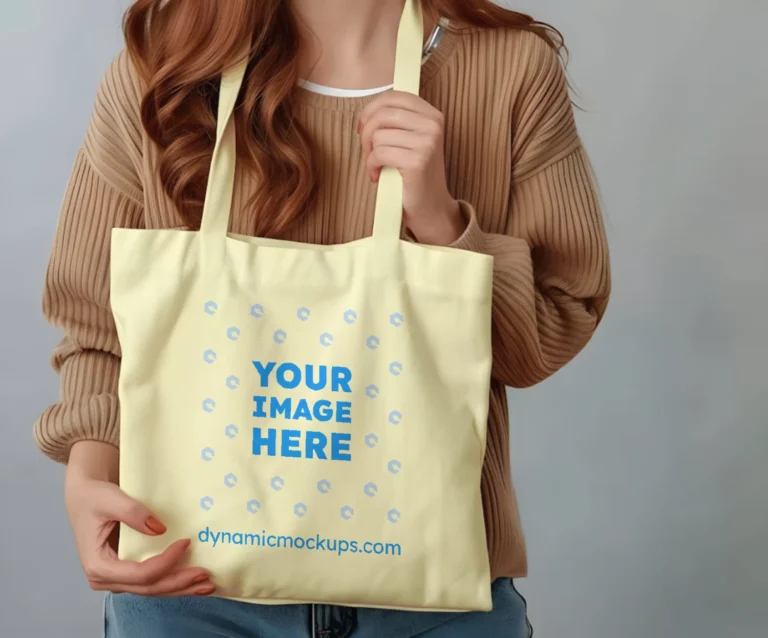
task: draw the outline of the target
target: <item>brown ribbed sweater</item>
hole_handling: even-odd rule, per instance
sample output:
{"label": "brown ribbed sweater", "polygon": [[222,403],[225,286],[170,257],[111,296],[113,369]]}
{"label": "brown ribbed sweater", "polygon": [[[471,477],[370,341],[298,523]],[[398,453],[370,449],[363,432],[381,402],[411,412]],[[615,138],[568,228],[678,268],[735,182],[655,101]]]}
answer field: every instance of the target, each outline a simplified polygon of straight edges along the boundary
{"label": "brown ribbed sweater", "polygon": [[[521,577],[527,572],[526,554],[510,472],[509,429],[505,386],[526,387],[545,379],[571,360],[589,341],[606,308],[610,285],[608,255],[600,211],[588,161],[576,130],[564,74],[556,54],[536,35],[512,30],[488,30],[462,34],[448,33],[423,68],[422,96],[445,114],[447,181],[453,196],[462,201],[468,228],[454,246],[493,255],[495,266],[493,316],[494,356],[488,442],[482,485],[492,576]],[[47,319],[64,330],[65,337],[54,352],[53,365],[61,374],[61,401],[45,411],[35,426],[35,439],[44,454],[66,463],[72,444],[85,439],[119,444],[118,378],[121,350],[110,310],[109,275],[110,230],[114,227],[165,229],[184,225],[163,190],[157,172],[157,152],[143,130],[139,112],[142,89],[125,53],[116,58],[101,83],[90,126],[72,172],[56,233],[44,293],[44,311]],[[349,242],[371,233],[376,189],[366,176],[355,126],[358,113],[372,98],[339,98],[300,91],[296,116],[313,138],[318,152],[320,191],[317,207],[285,239],[323,244]],[[231,231],[247,235],[247,220],[239,212],[258,186],[252,174],[238,172]]]}

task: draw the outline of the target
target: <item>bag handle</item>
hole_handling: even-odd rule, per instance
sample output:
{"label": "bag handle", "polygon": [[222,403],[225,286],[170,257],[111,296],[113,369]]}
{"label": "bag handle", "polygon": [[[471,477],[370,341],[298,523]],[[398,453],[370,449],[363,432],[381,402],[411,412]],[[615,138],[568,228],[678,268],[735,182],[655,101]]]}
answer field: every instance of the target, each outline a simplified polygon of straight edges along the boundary
{"label": "bag handle", "polygon": [[[244,79],[247,63],[247,58],[222,74],[217,120],[217,138],[212,157],[200,231],[208,248],[215,252],[218,259],[223,259],[225,242],[228,230],[233,198],[236,160],[236,138],[233,112]],[[395,66],[394,89],[419,95],[423,42],[423,17],[420,0],[406,0],[399,28]],[[394,168],[386,167],[382,171],[378,186],[373,233],[374,237],[400,239],[402,221],[403,184],[400,172]]]}
{"label": "bag handle", "polygon": [[233,115],[238,95],[244,79],[247,63],[247,58],[234,67],[224,72],[221,79],[217,121],[217,137],[211,161],[200,229],[201,234],[213,240],[219,239],[222,247],[227,236],[234,192],[236,157],[236,133]]}
{"label": "bag handle", "polygon": [[[423,52],[423,18],[420,1],[406,0],[399,28],[395,63],[394,90],[418,95],[420,87],[421,67]],[[378,186],[373,231],[373,237],[400,239],[403,215],[403,180],[399,170],[386,166],[381,173]]]}

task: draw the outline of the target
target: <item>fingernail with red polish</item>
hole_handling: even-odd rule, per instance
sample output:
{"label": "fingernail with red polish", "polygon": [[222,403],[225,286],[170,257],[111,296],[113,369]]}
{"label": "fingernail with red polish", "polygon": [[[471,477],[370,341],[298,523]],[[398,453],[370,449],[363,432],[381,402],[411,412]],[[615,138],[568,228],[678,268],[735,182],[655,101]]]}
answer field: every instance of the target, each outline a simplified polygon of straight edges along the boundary
{"label": "fingernail with red polish", "polygon": [[145,522],[146,527],[156,534],[160,535],[164,534],[167,530],[166,526],[164,525],[151,515]]}
{"label": "fingernail with red polish", "polygon": [[195,584],[207,581],[209,579],[209,575],[205,574],[201,574],[192,581],[194,585]]}
{"label": "fingernail with red polish", "polygon": [[210,595],[215,591],[215,587],[211,586],[207,586],[209,587],[200,588],[194,593],[199,596],[206,596]]}

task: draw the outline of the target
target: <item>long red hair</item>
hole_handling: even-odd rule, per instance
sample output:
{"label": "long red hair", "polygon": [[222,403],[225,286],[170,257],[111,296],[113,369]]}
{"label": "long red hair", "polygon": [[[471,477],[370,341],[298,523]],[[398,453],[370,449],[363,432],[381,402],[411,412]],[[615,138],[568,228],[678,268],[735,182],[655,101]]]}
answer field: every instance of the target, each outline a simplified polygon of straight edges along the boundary
{"label": "long red hair", "polygon": [[[249,68],[237,111],[238,157],[256,171],[261,186],[247,205],[251,232],[262,237],[280,237],[304,212],[311,209],[317,192],[311,141],[293,117],[292,102],[298,77],[299,28],[286,0],[136,0],[128,10],[123,23],[128,53],[146,88],[141,107],[143,126],[159,149],[159,168],[162,185],[188,226],[199,227],[216,130],[217,80],[223,69],[231,65],[251,43]],[[421,0],[426,16],[444,16],[454,24],[469,27],[504,27],[535,32],[559,52],[564,48],[559,31],[526,15],[504,9],[487,0]],[[254,211],[269,211],[270,215],[256,215]]]}

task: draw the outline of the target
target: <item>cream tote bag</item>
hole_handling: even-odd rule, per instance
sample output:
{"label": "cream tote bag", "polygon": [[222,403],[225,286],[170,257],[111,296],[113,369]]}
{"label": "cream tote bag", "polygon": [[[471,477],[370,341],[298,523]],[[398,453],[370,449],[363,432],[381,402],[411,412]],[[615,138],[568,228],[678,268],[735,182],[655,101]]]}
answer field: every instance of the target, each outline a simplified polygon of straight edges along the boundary
{"label": "cream tote bag", "polygon": [[[246,70],[244,63],[222,77],[217,137],[200,231],[115,229],[112,236],[111,301],[123,354],[119,390],[121,409],[121,488],[150,507],[170,529],[163,537],[148,537],[122,526],[119,558],[140,561],[159,553],[174,539],[192,538],[189,563],[211,570],[221,597],[259,603],[318,603],[419,610],[489,610],[491,606],[489,566],[480,491],[490,384],[492,257],[456,249],[429,247],[401,240],[402,180],[398,171],[386,168],[380,181],[373,236],[346,245],[318,246],[228,234],[235,165],[234,105]],[[420,4],[407,0],[398,37],[395,87],[418,94],[423,31]]]}

